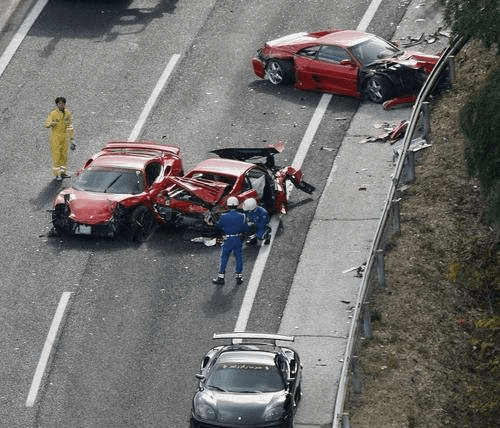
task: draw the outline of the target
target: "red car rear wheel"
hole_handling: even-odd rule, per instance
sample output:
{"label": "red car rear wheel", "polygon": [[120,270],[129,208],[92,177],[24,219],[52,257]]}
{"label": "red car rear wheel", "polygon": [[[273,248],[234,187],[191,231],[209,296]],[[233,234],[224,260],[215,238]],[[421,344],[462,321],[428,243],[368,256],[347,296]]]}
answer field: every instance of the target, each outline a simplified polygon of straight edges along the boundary
{"label": "red car rear wheel", "polygon": [[289,61],[271,59],[266,63],[266,75],[268,79],[272,84],[276,85],[285,84],[289,84],[293,83],[294,79],[293,64]]}

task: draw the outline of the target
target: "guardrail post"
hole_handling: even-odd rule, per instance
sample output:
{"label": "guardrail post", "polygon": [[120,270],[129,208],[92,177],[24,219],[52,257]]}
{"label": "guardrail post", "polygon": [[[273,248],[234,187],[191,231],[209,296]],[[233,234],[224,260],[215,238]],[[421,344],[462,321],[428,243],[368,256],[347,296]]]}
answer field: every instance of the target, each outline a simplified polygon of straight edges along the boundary
{"label": "guardrail post", "polygon": [[376,249],[377,270],[379,285],[381,288],[385,288],[386,285],[385,280],[385,276],[384,255],[384,250],[382,249],[378,249],[377,251]]}
{"label": "guardrail post", "polygon": [[400,225],[400,204],[401,198],[396,198],[398,199],[393,199],[391,202],[391,215],[392,233],[399,235],[401,230]]}
{"label": "guardrail post", "polygon": [[349,416],[347,415],[343,415],[342,418],[342,428],[350,428]]}
{"label": "guardrail post", "polygon": [[423,140],[424,138],[425,142],[430,144],[431,140],[431,121],[430,108],[430,104],[428,101],[424,101],[423,103],[422,101],[422,107],[421,112],[423,121],[424,131]]}
{"label": "guardrail post", "polygon": [[366,339],[370,339],[370,341],[373,337],[372,332],[371,313],[370,315],[369,304],[365,303],[362,305],[364,306],[363,311],[363,323],[364,335]]}
{"label": "guardrail post", "polygon": [[353,370],[352,384],[353,392],[359,395],[362,391],[361,383],[360,379],[360,375],[359,360],[357,356],[353,356],[352,361],[352,372]]}
{"label": "guardrail post", "polygon": [[415,154],[411,149],[407,151],[405,158],[405,178],[404,183],[410,183],[414,182],[416,178],[415,169]]}
{"label": "guardrail post", "polygon": [[448,58],[448,63],[449,75],[450,85],[452,85],[455,80],[456,76],[455,61],[455,56],[451,55]]}

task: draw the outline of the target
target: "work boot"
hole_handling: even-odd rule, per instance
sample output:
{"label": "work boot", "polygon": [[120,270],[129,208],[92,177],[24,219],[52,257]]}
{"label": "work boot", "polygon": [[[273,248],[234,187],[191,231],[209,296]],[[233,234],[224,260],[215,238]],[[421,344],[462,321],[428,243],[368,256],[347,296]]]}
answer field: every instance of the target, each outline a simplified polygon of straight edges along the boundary
{"label": "work boot", "polygon": [[246,245],[256,245],[257,243],[258,242],[256,237],[254,236],[250,237],[246,242]]}
{"label": "work boot", "polygon": [[236,273],[236,285],[241,285],[243,282],[243,278],[241,273]]}
{"label": "work boot", "polygon": [[270,243],[270,237],[266,237],[264,243],[264,245],[269,245]]}
{"label": "work boot", "polygon": [[219,273],[217,277],[218,278],[212,279],[212,283],[218,285],[224,285],[225,282],[224,277],[224,273]]}

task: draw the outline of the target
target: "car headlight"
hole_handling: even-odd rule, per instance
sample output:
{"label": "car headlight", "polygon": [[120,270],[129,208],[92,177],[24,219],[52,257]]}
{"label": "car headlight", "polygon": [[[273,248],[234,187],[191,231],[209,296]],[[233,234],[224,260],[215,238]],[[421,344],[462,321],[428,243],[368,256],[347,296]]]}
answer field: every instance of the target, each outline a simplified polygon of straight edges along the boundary
{"label": "car headlight", "polygon": [[200,420],[216,420],[217,416],[214,403],[205,396],[199,395],[195,397],[193,408],[193,412],[196,418]]}
{"label": "car headlight", "polygon": [[286,412],[284,406],[283,399],[278,401],[274,400],[267,405],[263,416],[265,421],[268,422],[281,420],[285,416]]}

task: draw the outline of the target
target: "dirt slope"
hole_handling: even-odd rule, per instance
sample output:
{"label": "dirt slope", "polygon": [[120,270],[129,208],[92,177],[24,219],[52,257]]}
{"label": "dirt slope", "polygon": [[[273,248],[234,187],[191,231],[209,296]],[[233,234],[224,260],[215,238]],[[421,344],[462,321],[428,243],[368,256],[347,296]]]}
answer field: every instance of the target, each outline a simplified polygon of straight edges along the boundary
{"label": "dirt slope", "polygon": [[[377,290],[371,297],[371,310],[373,323],[373,340],[363,340],[359,354],[362,394],[348,393],[350,428],[431,427],[498,427],[500,423],[499,374],[500,321],[494,317],[495,310],[491,292],[498,294],[500,277],[498,233],[485,223],[485,205],[480,196],[479,183],[467,176],[463,157],[465,141],[458,128],[458,116],[461,108],[500,62],[493,52],[484,50],[476,43],[471,43],[462,50],[456,61],[457,78],[452,90],[442,96],[432,107],[432,148],[426,149],[416,173],[418,180],[404,193],[401,208],[401,235],[394,238],[385,259],[387,286],[385,290]],[[492,289],[486,294],[484,286],[486,281]],[[486,324],[491,328],[481,329]]]}

